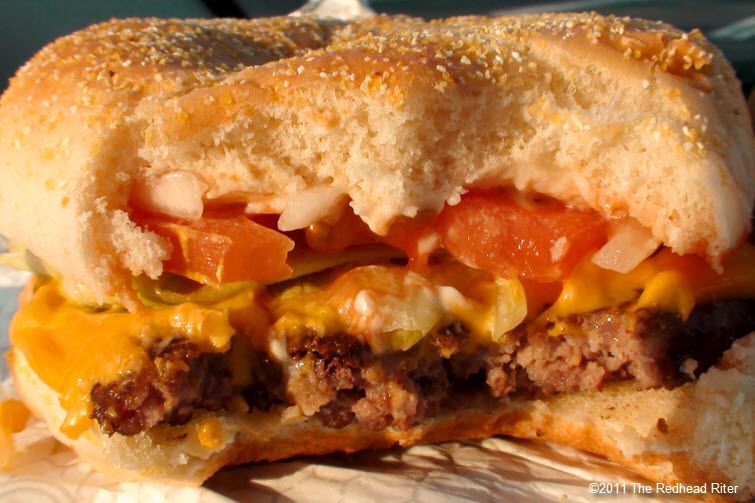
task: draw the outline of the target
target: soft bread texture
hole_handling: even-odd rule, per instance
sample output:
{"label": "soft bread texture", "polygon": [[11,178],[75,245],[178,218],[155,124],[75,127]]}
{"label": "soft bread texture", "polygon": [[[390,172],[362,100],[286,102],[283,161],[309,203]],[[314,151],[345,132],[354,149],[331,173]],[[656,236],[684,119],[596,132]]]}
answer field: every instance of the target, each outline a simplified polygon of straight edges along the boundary
{"label": "soft bread texture", "polygon": [[146,165],[136,152],[143,142],[143,125],[135,124],[135,107],[146,101],[159,102],[220,80],[242,68],[303,53],[308,48],[322,47],[327,35],[325,25],[305,18],[274,18],[254,20],[204,20],[190,21],[146,19],[115,20],[97,25],[52,42],[21,68],[0,100],[0,119],[3,129],[0,139],[0,182],[11,189],[0,193],[0,232],[17,244],[26,246],[65,277],[86,285],[96,296],[129,291],[128,271],[158,276],[171,249],[153,234],[140,231],[126,214],[130,188]]}
{"label": "soft bread texture", "polygon": [[58,396],[38,378],[21,353],[16,350],[9,354],[9,361],[19,393],[37,416],[45,420],[60,441],[76,450],[79,455],[93,466],[123,479],[155,478],[174,483],[198,484],[224,466],[252,461],[271,461],[301,455],[313,455],[451,440],[485,438],[498,434],[560,443],[602,455],[649,479],[669,483],[701,484],[716,481],[739,485],[738,500],[755,496],[755,441],[752,424],[755,413],[755,332],[738,340],[724,355],[719,363],[695,381],[672,390],[661,389],[637,391],[631,383],[614,384],[601,391],[570,394],[546,399],[498,404],[470,402],[464,410],[430,419],[406,431],[392,429],[376,432],[355,425],[340,429],[330,429],[289,409],[282,417],[270,414],[222,418],[222,432],[217,447],[211,449],[200,446],[196,431],[206,417],[196,418],[183,427],[158,428],[151,434],[106,437],[93,429],[74,442],[57,430],[65,415],[58,403]]}
{"label": "soft bread texture", "polygon": [[704,253],[715,263],[746,236],[755,190],[755,148],[745,100],[730,64],[699,32],[683,33],[663,23],[586,14],[552,14],[494,18],[468,17],[429,22],[407,17],[375,16],[342,25],[306,17],[250,20],[117,20],[91,27],[51,43],[20,70],[1,100],[0,183],[14,189],[0,194],[0,233],[27,247],[66,277],[89,287],[95,294],[128,293],[129,274],[159,275],[171,248],[161,239],[136,227],[128,216],[128,196],[133,185],[176,170],[194,173],[209,186],[205,198],[252,201],[256,210],[277,212],[306,189],[327,185],[350,196],[355,211],[377,232],[385,232],[394,217],[438,210],[474,186],[506,185],[547,194],[577,206],[594,208],[607,216],[631,215],[678,253]]}

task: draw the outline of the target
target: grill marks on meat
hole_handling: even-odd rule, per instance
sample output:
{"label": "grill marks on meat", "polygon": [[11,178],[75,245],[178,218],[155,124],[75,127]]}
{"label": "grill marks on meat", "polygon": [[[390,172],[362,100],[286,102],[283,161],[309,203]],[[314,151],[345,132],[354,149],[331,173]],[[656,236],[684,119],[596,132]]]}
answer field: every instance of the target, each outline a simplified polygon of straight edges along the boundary
{"label": "grill marks on meat", "polygon": [[91,397],[94,405],[92,417],[97,420],[103,431],[111,435],[116,432],[125,435],[132,435],[148,429],[159,423],[184,424],[190,419],[197,408],[215,411],[225,408],[227,400],[231,397],[231,380],[224,356],[220,354],[204,353],[192,342],[185,340],[176,340],[151,355],[152,360],[146,362],[140,370],[119,381],[107,384],[96,384],[91,391]]}

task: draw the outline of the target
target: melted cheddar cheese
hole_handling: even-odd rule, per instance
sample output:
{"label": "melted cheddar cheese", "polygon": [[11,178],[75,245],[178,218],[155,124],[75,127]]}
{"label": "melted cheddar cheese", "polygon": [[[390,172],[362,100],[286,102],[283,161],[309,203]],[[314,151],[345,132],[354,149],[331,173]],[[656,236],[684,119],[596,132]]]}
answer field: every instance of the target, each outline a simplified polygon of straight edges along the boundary
{"label": "melted cheddar cheese", "polygon": [[564,284],[560,294],[551,307],[541,315],[541,319],[553,320],[577,313],[584,313],[637,300],[634,308],[650,308],[678,313],[683,319],[687,318],[695,305],[717,299],[738,298],[755,298],[755,247],[746,243],[728,260],[722,273],[716,273],[699,257],[690,255],[680,256],[666,249],[651,257],[626,274],[600,268],[588,259],[581,263]]}
{"label": "melted cheddar cheese", "polygon": [[211,417],[200,422],[197,426],[197,437],[199,442],[202,446],[210,449],[214,449],[221,445],[225,440],[226,436],[221,423],[217,418]]}
{"label": "melted cheddar cheese", "polygon": [[524,319],[527,308],[523,289],[518,280],[498,278],[487,272],[471,269],[456,262],[449,262],[414,270],[396,266],[363,266],[347,270],[325,285],[302,282],[288,287],[273,298],[269,305],[274,322],[273,329],[279,339],[284,340],[288,336],[307,332],[322,335],[337,333],[355,334],[368,344],[373,353],[407,350],[441,324],[453,321],[462,321],[470,330],[470,335],[486,342],[499,339]]}
{"label": "melted cheddar cheese", "polygon": [[14,346],[24,354],[30,365],[45,383],[60,394],[60,404],[68,413],[60,431],[74,439],[91,426],[92,405],[90,392],[95,383],[110,383],[132,371],[136,371],[148,358],[149,348],[158,340],[171,337],[183,337],[195,343],[204,352],[224,352],[228,350],[235,327],[255,321],[248,314],[254,312],[254,290],[248,289],[220,302],[205,306],[189,303],[164,308],[146,309],[132,313],[124,311],[109,311],[101,312],[72,303],[61,296],[56,280],[40,286],[29,301],[19,309],[11,324],[11,340]]}
{"label": "melted cheddar cheese", "polygon": [[0,401],[0,470],[9,469],[12,465],[15,453],[12,434],[22,431],[25,427],[30,417],[30,412],[24,404],[18,400],[12,399]]}
{"label": "melted cheddar cheese", "polygon": [[[551,305],[546,311],[538,310],[540,320],[551,321],[576,313],[586,312],[634,301],[631,308],[652,308],[676,312],[686,318],[697,303],[726,298],[755,298],[755,249],[747,243],[729,258],[722,274],[715,273],[698,257],[676,255],[664,249],[625,275],[599,268],[587,260],[579,266],[558,292],[550,285],[540,290],[528,282],[524,287],[515,280],[491,283],[488,274],[459,265],[418,273],[399,268],[390,268],[391,280],[380,286],[375,269],[363,268],[350,269],[326,285],[298,283],[265,296],[266,308],[260,307],[260,297],[252,286],[240,290],[221,301],[205,304],[186,302],[173,306],[159,306],[132,313],[113,309],[103,311],[75,304],[61,295],[58,281],[50,281],[28,296],[11,324],[11,340],[44,382],[60,394],[60,403],[68,414],[60,430],[73,439],[92,426],[90,391],[96,383],[110,383],[137,369],[147,360],[152,343],[166,337],[182,337],[195,342],[203,352],[228,352],[233,333],[246,333],[253,348],[272,350],[275,337],[306,329],[324,335],[360,327],[379,336],[368,341],[375,351],[406,349],[421,339],[428,327],[449,314],[469,323],[473,332],[494,331],[501,319],[508,323],[513,312],[519,324],[527,312],[512,308],[511,313],[496,313],[506,302],[524,304],[523,295]],[[229,358],[235,379],[248,373],[249,353],[231,351]],[[214,445],[219,438],[213,424],[207,422],[200,431],[203,445]],[[423,319],[414,324],[401,309],[411,312],[414,301],[414,315]],[[380,293],[387,295],[390,308],[382,311]],[[389,282],[398,280],[398,288]]]}

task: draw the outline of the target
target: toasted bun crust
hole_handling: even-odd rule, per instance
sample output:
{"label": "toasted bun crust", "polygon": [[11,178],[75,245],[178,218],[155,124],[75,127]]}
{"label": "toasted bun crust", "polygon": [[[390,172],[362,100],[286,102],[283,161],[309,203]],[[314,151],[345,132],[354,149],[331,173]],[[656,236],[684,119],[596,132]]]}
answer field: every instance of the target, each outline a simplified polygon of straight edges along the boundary
{"label": "toasted bun crust", "polygon": [[202,447],[197,439],[197,430],[207,416],[195,419],[186,425],[129,437],[118,435],[106,437],[93,428],[74,442],[57,430],[65,415],[58,402],[57,395],[38,378],[19,351],[11,352],[9,361],[19,393],[37,416],[45,420],[56,437],[97,469],[112,473],[120,479],[158,478],[171,483],[199,484],[223,466],[253,461],[271,461],[301,455],[311,455],[452,440],[485,438],[498,434],[560,443],[602,455],[649,479],[669,483],[703,484],[715,481],[739,485],[738,500],[755,496],[755,439],[751,421],[755,412],[755,332],[736,342],[719,363],[696,381],[672,390],[661,389],[638,391],[629,383],[614,385],[598,392],[577,393],[536,401],[515,401],[504,404],[472,404],[464,410],[430,419],[406,431],[390,429],[376,432],[354,425],[341,429],[330,429],[289,410],[281,417],[257,413],[244,417],[223,417],[221,438],[213,448]]}
{"label": "toasted bun crust", "polygon": [[127,199],[134,183],[174,171],[194,172],[208,185],[207,198],[251,198],[268,211],[280,211],[287,201],[309,188],[328,184],[351,197],[353,208],[375,231],[384,233],[395,216],[439,209],[472,186],[507,185],[539,192],[609,215],[631,215],[678,253],[700,252],[716,261],[747,234],[755,189],[755,153],[746,104],[730,64],[697,30],[687,34],[661,23],[588,14],[550,14],[495,18],[468,17],[429,22],[405,17],[376,16],[346,24],[331,24],[308,17],[243,20],[183,20],[131,19],[101,23],[51,43],[21,69],[0,101],[0,185],[14,188],[0,194],[0,233],[29,248],[65,276],[87,286],[98,296],[127,290],[128,273],[159,276],[170,246],[152,233],[140,231],[128,217]]}

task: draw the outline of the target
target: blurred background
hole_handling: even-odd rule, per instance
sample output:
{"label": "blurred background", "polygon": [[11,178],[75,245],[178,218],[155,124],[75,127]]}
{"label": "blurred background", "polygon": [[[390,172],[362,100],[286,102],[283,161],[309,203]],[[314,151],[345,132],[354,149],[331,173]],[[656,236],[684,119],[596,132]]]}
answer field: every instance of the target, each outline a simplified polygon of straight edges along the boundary
{"label": "blurred background", "polygon": [[[561,2],[510,0],[371,0],[370,6],[378,12],[403,13],[426,17],[442,17],[465,14],[497,14],[532,11],[578,11],[593,10],[606,14],[661,19],[686,30],[700,28],[719,46],[734,63],[748,94],[755,83],[755,0],[674,0],[658,1],[636,0],[574,0]],[[15,70],[44,45],[55,38],[92,24],[114,17],[147,16],[166,17],[255,17],[285,14],[301,7],[303,0],[27,0],[0,0],[0,90],[4,89]]]}

